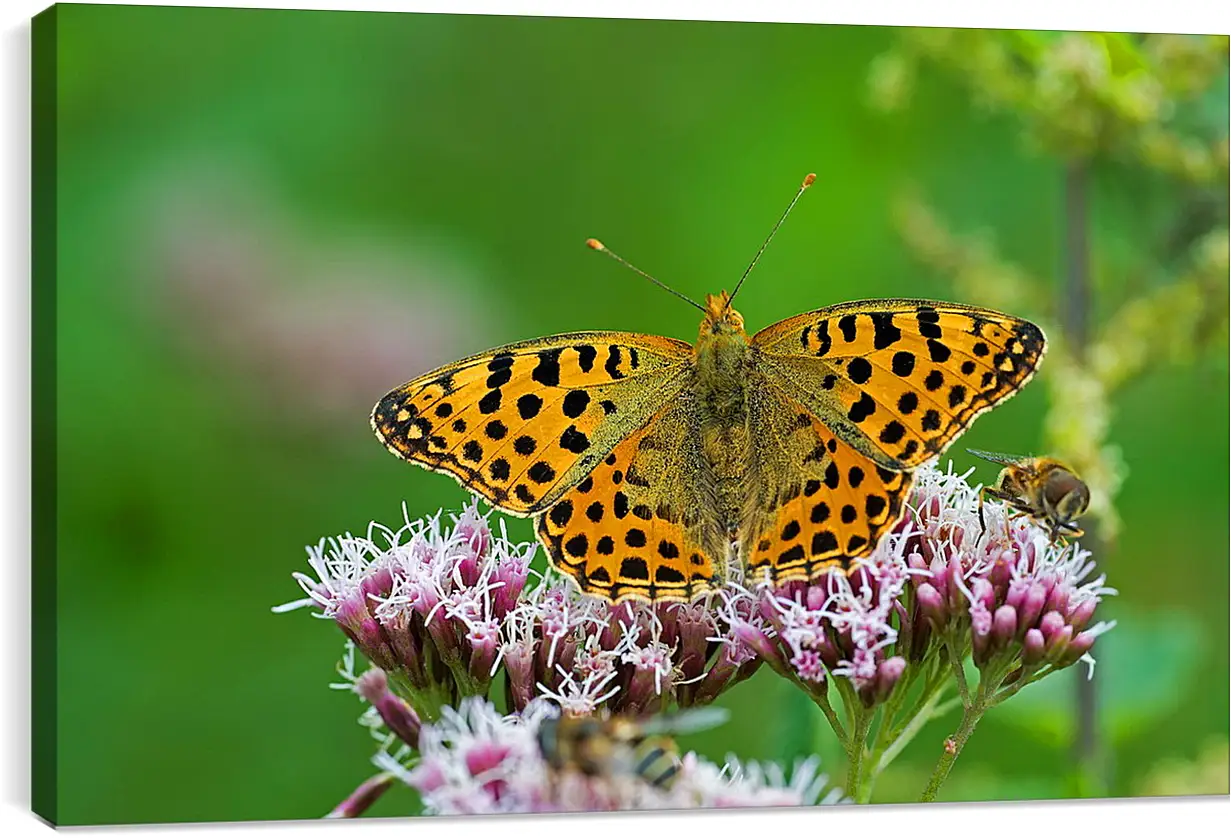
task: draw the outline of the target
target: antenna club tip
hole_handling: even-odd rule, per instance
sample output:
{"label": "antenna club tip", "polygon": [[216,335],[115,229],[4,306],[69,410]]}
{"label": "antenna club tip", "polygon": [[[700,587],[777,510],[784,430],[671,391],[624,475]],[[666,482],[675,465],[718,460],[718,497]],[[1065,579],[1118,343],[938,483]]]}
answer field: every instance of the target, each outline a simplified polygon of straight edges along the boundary
{"label": "antenna club tip", "polygon": [[807,188],[813,185],[817,177],[815,173],[807,174],[802,183],[802,188]]}
{"label": "antenna club tip", "polygon": [[597,251],[605,251],[606,249],[602,242],[595,238],[590,238],[586,240],[586,246]]}

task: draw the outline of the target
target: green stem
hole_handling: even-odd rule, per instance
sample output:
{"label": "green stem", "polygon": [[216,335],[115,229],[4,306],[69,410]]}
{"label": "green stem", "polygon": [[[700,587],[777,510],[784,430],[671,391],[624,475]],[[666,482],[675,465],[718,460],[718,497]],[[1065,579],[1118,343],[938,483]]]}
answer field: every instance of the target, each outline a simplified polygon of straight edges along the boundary
{"label": "green stem", "polygon": [[804,688],[805,692],[820,709],[829,723],[849,759],[851,754],[850,743],[846,730],[829,701],[827,691],[820,693]]}
{"label": "green stem", "polygon": [[1024,676],[1011,685],[1002,689],[993,695],[987,705],[988,708],[996,706],[1010,698],[1022,689],[1032,684],[1055,671],[1054,667],[1046,666],[1030,675]]}
{"label": "green stem", "polygon": [[964,707],[969,707],[971,703],[970,692],[965,675],[962,656],[956,654],[951,641],[947,640],[944,645],[945,653],[950,663],[951,669],[958,686],[960,696]]}
{"label": "green stem", "polygon": [[859,704],[855,711],[856,717],[850,743],[846,792],[857,803],[867,803],[870,798],[871,791],[870,784],[865,783],[865,771],[867,751],[866,739],[875,715],[874,711]]}
{"label": "green stem", "polygon": [[946,740],[943,754],[937,764],[921,797],[919,802],[930,802],[934,800],[939,789],[946,779],[953,765],[986,709],[981,693],[974,703],[965,707],[960,725],[952,737]]}
{"label": "green stem", "polygon": [[963,717],[954,735],[945,741],[944,751],[919,802],[929,802],[933,800],[984,713],[1042,675],[1027,675],[1006,689],[1000,689],[1014,663],[1010,657],[988,661],[980,671],[980,679],[973,697],[969,693],[960,660],[952,656],[952,646],[946,643],[946,649],[963,695]]}

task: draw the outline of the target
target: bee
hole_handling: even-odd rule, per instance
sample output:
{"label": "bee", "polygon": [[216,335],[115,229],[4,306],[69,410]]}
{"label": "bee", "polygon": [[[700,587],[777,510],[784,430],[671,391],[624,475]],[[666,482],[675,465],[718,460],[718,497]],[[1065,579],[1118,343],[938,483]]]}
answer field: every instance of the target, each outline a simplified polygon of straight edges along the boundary
{"label": "bee", "polygon": [[[1005,455],[971,449],[966,449],[973,455],[1004,466],[994,485],[982,489],[985,494],[1005,502],[1019,514],[1025,514],[1048,529],[1053,543],[1058,537],[1079,538],[1085,533],[1074,523],[1087,509],[1090,498],[1089,487],[1069,468],[1053,458]],[[982,524],[982,506],[980,506],[980,519]]]}
{"label": "bee", "polygon": [[592,778],[635,778],[657,788],[670,789],[681,766],[678,748],[671,736],[708,729],[724,722],[729,714],[720,707],[690,709],[644,719],[621,716],[604,717],[565,715],[544,720],[538,729],[537,740],[541,754],[552,770],[558,774],[573,772]]}

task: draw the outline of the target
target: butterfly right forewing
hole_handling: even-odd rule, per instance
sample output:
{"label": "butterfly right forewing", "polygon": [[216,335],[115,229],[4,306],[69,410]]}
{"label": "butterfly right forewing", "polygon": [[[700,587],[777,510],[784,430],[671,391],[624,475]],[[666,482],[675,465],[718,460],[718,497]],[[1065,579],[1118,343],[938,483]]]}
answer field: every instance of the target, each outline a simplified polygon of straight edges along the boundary
{"label": "butterfly right forewing", "polygon": [[449,474],[465,487],[510,513],[525,515],[545,510],[576,484],[624,438],[641,426],[684,386],[692,355],[690,346],[677,340],[628,333],[588,332],[561,335],[518,343],[470,357],[427,374],[389,392],[375,406],[371,421],[378,438],[397,456],[432,470]]}

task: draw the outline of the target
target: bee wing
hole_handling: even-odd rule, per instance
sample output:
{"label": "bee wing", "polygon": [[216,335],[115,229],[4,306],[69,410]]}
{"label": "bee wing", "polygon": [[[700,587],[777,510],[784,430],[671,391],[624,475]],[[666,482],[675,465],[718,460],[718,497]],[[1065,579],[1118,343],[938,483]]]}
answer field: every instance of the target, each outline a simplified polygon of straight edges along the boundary
{"label": "bee wing", "polygon": [[1008,466],[1017,465],[1027,461],[1032,457],[997,453],[967,448],[967,452],[982,459],[995,463]]}
{"label": "bee wing", "polygon": [[709,706],[707,707],[686,709],[674,713],[660,715],[647,720],[641,724],[643,733],[647,735],[668,734],[687,734],[716,727],[726,722],[729,717],[729,711],[724,708]]}

